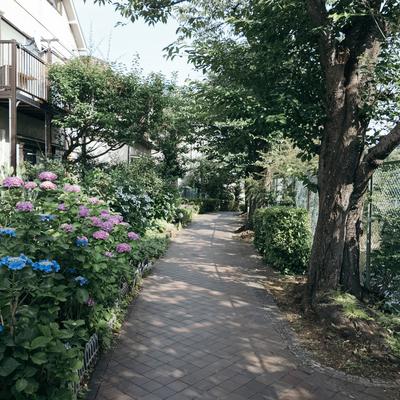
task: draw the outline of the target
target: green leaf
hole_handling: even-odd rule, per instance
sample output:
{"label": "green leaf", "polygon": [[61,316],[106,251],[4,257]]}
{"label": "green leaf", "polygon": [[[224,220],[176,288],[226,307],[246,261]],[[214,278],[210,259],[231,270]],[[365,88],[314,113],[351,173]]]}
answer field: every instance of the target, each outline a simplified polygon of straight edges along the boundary
{"label": "green leaf", "polygon": [[15,386],[17,391],[20,392],[24,391],[24,390],[27,386],[28,385],[28,381],[26,379],[22,378],[20,379],[18,379]]}
{"label": "green leaf", "polygon": [[13,372],[14,372],[17,367],[21,364],[13,358],[11,357],[7,358],[6,358],[4,362],[0,365],[0,376],[5,377],[9,375]]}
{"label": "green leaf", "polygon": [[48,337],[44,336],[39,336],[32,341],[31,344],[30,348],[32,349],[36,349],[38,348],[47,346],[47,344],[51,342],[52,339]]}
{"label": "green leaf", "polygon": [[37,352],[39,353],[33,353],[35,354],[31,355],[31,359],[34,364],[41,365],[46,363],[47,361],[47,357],[46,353],[42,352]]}
{"label": "green leaf", "polygon": [[76,294],[76,299],[77,299],[79,303],[83,304],[87,302],[89,297],[89,294],[87,290],[83,288],[78,288]]}

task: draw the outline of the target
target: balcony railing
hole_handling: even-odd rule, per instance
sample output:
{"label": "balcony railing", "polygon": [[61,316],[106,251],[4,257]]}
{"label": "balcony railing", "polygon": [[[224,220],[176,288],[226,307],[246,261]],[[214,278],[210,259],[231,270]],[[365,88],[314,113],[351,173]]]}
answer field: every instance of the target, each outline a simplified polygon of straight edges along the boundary
{"label": "balcony railing", "polygon": [[47,101],[48,95],[47,67],[45,62],[38,56],[23,47],[18,43],[14,41],[0,41],[0,88],[12,90],[15,85],[16,89],[21,91],[28,95],[41,100]]}

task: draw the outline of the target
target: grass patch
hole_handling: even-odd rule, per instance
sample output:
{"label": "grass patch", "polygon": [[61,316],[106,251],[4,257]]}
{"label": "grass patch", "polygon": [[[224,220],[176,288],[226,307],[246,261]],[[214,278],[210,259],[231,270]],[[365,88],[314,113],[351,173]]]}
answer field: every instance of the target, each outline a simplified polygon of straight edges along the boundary
{"label": "grass patch", "polygon": [[331,298],[335,304],[339,305],[343,308],[343,312],[345,316],[352,319],[373,320],[361,306],[359,302],[356,297],[348,293],[334,292]]}

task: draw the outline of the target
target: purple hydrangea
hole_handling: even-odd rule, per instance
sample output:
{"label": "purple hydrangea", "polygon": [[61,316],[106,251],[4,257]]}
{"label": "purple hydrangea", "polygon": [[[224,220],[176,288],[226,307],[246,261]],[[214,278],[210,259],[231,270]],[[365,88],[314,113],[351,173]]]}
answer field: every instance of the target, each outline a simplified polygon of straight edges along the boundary
{"label": "purple hydrangea", "polygon": [[115,225],[121,224],[123,221],[123,217],[119,215],[113,215],[108,218],[108,221],[114,224]]}
{"label": "purple hydrangea", "polygon": [[104,253],[105,256],[111,258],[115,257],[114,256],[114,253],[113,253],[109,251],[108,251]]}
{"label": "purple hydrangea", "polygon": [[34,208],[33,204],[29,201],[21,201],[16,204],[16,210],[19,212],[32,212]]}
{"label": "purple hydrangea", "polygon": [[24,181],[20,178],[15,176],[10,176],[12,177],[6,177],[3,181],[2,186],[8,188],[16,188],[20,187],[24,185]]}
{"label": "purple hydrangea", "polygon": [[128,243],[118,243],[116,247],[116,251],[119,253],[127,253],[131,252],[132,248]]}
{"label": "purple hydrangea", "polygon": [[38,178],[42,181],[55,181],[58,177],[55,173],[48,171],[42,171],[38,176]]}
{"label": "purple hydrangea", "polygon": [[79,206],[79,213],[78,213],[80,217],[88,217],[90,213],[90,209],[84,206]]}
{"label": "purple hydrangea", "polygon": [[24,183],[24,188],[27,190],[32,190],[34,189],[38,186],[36,182],[31,181]]}
{"label": "purple hydrangea", "polygon": [[101,227],[103,222],[99,217],[94,216],[90,218],[92,225],[97,227]]}
{"label": "purple hydrangea", "polygon": [[93,235],[92,235],[94,239],[101,240],[107,240],[109,236],[109,233],[103,230],[101,230],[94,232]]}
{"label": "purple hydrangea", "polygon": [[103,210],[100,212],[100,216],[103,218],[107,218],[111,215],[110,214],[108,210]]}
{"label": "purple hydrangea", "polygon": [[74,228],[72,224],[69,224],[65,223],[61,225],[61,227],[65,232],[70,233],[74,231]]}
{"label": "purple hydrangea", "polygon": [[51,181],[44,181],[38,186],[43,190],[53,190],[57,189],[57,185],[55,184]]}
{"label": "purple hydrangea", "polygon": [[102,229],[103,230],[107,232],[111,232],[113,230],[114,224],[110,221],[106,221],[102,222],[100,226]]}
{"label": "purple hydrangea", "polygon": [[67,211],[67,205],[66,207],[65,203],[60,203],[58,206],[58,210],[61,211]]}
{"label": "purple hydrangea", "polygon": [[128,232],[128,238],[131,240],[139,240],[140,238],[140,237],[137,233],[133,232]]}
{"label": "purple hydrangea", "polygon": [[66,192],[75,193],[79,193],[81,190],[80,186],[75,184],[66,184],[64,185],[64,189]]}

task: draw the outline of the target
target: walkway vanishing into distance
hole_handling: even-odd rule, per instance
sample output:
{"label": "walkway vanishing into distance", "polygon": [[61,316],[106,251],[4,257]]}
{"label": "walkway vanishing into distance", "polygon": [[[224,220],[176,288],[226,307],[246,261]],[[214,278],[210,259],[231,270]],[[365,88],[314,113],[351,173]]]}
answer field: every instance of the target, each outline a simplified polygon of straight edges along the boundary
{"label": "walkway vanishing into distance", "polygon": [[218,213],[198,216],[189,228],[183,231],[174,239],[166,256],[155,264],[154,273],[145,280],[142,292],[131,308],[116,347],[102,358],[96,369],[91,385],[90,400],[182,400],[193,399],[260,400],[321,400],[336,399],[379,400],[397,398],[382,389],[355,384],[306,367],[290,351],[286,342],[277,329],[280,314],[273,301],[262,287],[262,264],[251,246],[233,238],[232,234],[240,222],[236,213]]}

